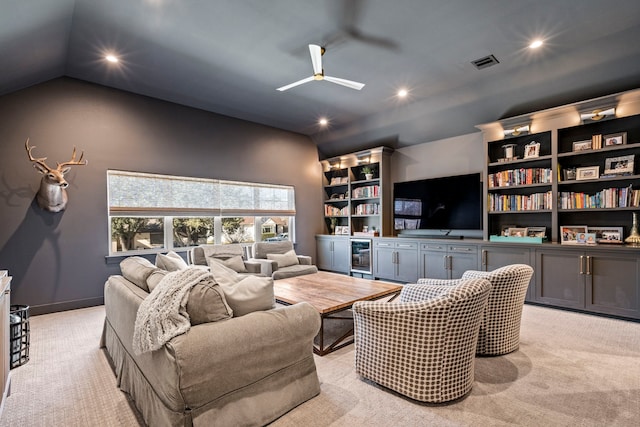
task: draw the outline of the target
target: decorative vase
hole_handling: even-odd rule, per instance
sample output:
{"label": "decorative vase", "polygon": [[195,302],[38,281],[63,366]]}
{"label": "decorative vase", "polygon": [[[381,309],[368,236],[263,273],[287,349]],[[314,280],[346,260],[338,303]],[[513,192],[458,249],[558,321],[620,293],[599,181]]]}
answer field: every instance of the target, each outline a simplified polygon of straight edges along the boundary
{"label": "decorative vase", "polygon": [[631,244],[635,246],[640,244],[640,235],[638,225],[638,213],[634,211],[633,216],[632,228],[629,236],[625,239],[625,243]]}

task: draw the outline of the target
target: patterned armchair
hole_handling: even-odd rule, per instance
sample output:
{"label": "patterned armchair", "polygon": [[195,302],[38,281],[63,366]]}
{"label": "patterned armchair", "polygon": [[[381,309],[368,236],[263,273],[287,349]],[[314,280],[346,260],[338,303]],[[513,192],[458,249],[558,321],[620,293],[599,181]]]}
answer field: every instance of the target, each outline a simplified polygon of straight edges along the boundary
{"label": "patterned armchair", "polygon": [[492,285],[492,289],[479,332],[477,354],[482,355],[503,355],[517,350],[519,346],[521,319],[524,302],[529,284],[533,274],[533,268],[525,264],[514,264],[496,269],[490,272],[478,271],[467,271],[463,274],[462,279],[481,278],[489,280]]}
{"label": "patterned armchair", "polygon": [[429,286],[405,285],[401,293],[399,302],[363,301],[354,303],[353,308],[355,339],[355,362],[356,372],[363,377],[415,400],[425,402],[440,403],[456,399],[465,395],[471,390],[474,378],[474,364],[478,332],[491,287],[490,282],[483,279],[459,280],[455,285]]}

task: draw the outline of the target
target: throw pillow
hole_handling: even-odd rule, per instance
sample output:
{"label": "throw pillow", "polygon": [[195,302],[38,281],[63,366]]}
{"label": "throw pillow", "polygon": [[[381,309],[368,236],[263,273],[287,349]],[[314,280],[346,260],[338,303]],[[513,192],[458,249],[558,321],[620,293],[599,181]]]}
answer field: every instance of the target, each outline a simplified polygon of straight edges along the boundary
{"label": "throw pillow", "polygon": [[207,262],[210,266],[211,263],[219,263],[239,273],[246,273],[247,271],[244,262],[243,258],[240,256],[233,256],[228,258],[212,257],[207,257]]}
{"label": "throw pillow", "polygon": [[291,250],[283,254],[267,254],[267,259],[276,261],[278,265],[278,268],[281,268],[293,265],[300,264],[296,254],[294,250]]}
{"label": "throw pillow", "polygon": [[152,292],[158,284],[169,272],[160,268],[155,267],[157,268],[147,277],[146,282],[148,289],[149,292]]}
{"label": "throw pillow", "polygon": [[216,282],[222,286],[227,285],[227,286],[235,284],[241,280],[241,276],[235,271],[228,267],[227,267],[220,263],[214,262],[210,262],[210,271]]}
{"label": "throw pillow", "polygon": [[156,257],[156,266],[165,270],[169,271],[173,271],[182,270],[188,268],[188,266],[182,257],[174,251],[171,251],[166,254],[167,255],[158,253]]}
{"label": "throw pillow", "polygon": [[134,256],[123,259],[120,263],[120,267],[122,276],[142,289],[150,293],[150,291],[147,285],[147,279],[152,273],[158,269],[158,268],[145,258],[138,256]]}
{"label": "throw pillow", "polygon": [[275,299],[274,294],[273,279],[269,277],[257,276],[250,275],[233,284],[219,284],[224,294],[227,302],[232,309],[235,317],[242,316],[255,311],[269,310],[275,307]]}
{"label": "throw pillow", "polygon": [[220,287],[213,279],[209,277],[196,285],[190,290],[186,307],[187,312],[189,316],[191,325],[194,326],[199,324],[224,320],[232,317],[234,313],[227,302],[223,291]]}

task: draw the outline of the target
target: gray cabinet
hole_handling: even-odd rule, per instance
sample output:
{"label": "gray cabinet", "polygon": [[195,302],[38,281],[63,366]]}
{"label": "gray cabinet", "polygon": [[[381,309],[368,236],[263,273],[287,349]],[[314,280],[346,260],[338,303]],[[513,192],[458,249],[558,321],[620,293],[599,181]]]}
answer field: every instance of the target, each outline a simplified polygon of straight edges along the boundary
{"label": "gray cabinet", "polygon": [[316,238],[316,264],[318,269],[343,273],[349,273],[350,269],[350,241],[348,236],[340,236],[318,235]]}
{"label": "gray cabinet", "polygon": [[421,267],[420,277],[439,279],[459,279],[466,270],[478,270],[478,247],[474,244],[458,244],[431,242],[420,244],[420,253]]}
{"label": "gray cabinet", "polygon": [[[531,250],[529,246],[523,245],[504,246],[502,245],[482,245],[480,248],[480,269],[483,271],[492,271],[498,268],[514,264],[524,264],[532,266],[534,265],[531,259]],[[534,286],[531,285],[535,282],[535,267],[534,270],[534,275],[531,280],[527,293],[526,300],[530,301],[534,299]]]}
{"label": "gray cabinet", "polygon": [[640,259],[635,251],[609,251],[593,249],[565,249],[559,250],[538,249],[536,253],[536,282],[535,301],[547,304],[639,319],[640,315]]}
{"label": "gray cabinet", "polygon": [[374,242],[374,277],[407,283],[416,283],[418,276],[418,242],[401,239],[376,239]]}

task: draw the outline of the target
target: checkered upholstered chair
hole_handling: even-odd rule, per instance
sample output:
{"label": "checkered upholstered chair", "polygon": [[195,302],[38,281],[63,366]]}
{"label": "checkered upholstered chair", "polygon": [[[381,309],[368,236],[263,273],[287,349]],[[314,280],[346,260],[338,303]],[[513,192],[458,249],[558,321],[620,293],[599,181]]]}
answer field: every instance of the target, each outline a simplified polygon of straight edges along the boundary
{"label": "checkered upholstered chair", "polygon": [[533,274],[533,268],[525,264],[514,264],[496,269],[490,272],[478,271],[467,271],[463,274],[462,279],[481,278],[489,280],[492,285],[492,289],[479,332],[477,354],[491,356],[507,354],[518,349],[519,345],[522,310],[528,287]]}
{"label": "checkered upholstered chair", "polygon": [[460,280],[457,284],[440,286],[405,285],[401,293],[399,302],[367,301],[356,302],[353,306],[355,341],[355,362],[356,372],[363,377],[410,398],[424,402],[440,403],[456,399],[466,395],[471,390],[474,378],[474,364],[478,332],[491,287],[490,281],[482,279]]}

